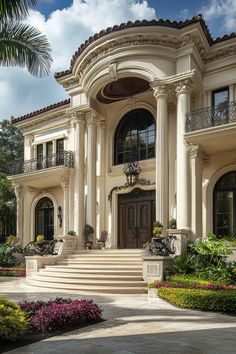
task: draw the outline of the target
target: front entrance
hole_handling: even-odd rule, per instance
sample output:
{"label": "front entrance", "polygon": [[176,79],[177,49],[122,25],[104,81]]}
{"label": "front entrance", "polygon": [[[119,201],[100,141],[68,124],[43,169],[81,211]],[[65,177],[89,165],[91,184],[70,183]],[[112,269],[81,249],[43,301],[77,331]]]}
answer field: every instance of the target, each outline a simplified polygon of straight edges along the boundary
{"label": "front entrance", "polygon": [[36,206],[35,213],[35,236],[40,235],[44,235],[45,240],[51,240],[53,239],[54,231],[54,208],[53,203],[49,198],[45,197],[41,199],[40,199]]}
{"label": "front entrance", "polygon": [[146,191],[136,188],[131,192],[127,194],[123,194],[118,196],[118,248],[143,248],[144,243],[151,240],[152,235],[153,223],[155,220],[155,191]]}

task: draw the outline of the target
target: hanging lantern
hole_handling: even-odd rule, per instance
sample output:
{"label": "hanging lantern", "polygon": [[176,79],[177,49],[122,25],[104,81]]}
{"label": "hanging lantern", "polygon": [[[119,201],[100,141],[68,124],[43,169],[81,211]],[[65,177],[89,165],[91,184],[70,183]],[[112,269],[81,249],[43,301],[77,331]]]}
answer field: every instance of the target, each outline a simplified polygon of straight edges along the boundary
{"label": "hanging lantern", "polygon": [[136,162],[132,161],[134,162],[129,162],[124,165],[123,171],[126,176],[127,183],[129,186],[133,186],[138,183],[140,172],[141,174],[141,168],[139,164],[139,162]]}

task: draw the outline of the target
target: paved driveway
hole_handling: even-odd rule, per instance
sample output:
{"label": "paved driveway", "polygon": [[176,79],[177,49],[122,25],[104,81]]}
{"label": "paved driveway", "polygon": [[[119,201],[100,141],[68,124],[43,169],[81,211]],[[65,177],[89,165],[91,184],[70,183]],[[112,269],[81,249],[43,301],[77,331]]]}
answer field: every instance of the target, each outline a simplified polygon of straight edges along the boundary
{"label": "paved driveway", "polygon": [[217,313],[213,313],[178,309],[159,299],[148,300],[145,295],[133,296],[102,296],[77,294],[73,292],[67,292],[38,289],[26,286],[22,280],[0,278],[0,292],[13,300],[32,299],[48,299],[55,296],[64,296],[88,298],[92,298],[104,308],[104,317],[107,321],[83,329],[77,330],[8,352],[11,353],[32,353],[39,354],[43,353],[72,354],[76,353],[81,354],[132,354],[136,353],[149,354],[236,354],[236,316],[230,316]]}

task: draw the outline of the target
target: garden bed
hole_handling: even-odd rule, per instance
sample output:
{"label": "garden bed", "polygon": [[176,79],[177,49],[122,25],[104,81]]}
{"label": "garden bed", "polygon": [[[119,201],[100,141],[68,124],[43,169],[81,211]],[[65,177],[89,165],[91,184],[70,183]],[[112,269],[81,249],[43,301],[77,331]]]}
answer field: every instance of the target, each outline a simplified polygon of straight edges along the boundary
{"label": "garden bed", "polygon": [[45,339],[57,335],[93,324],[97,323],[102,321],[102,309],[91,300],[73,300],[66,298],[57,298],[53,300],[45,301],[41,301],[23,302],[18,305],[4,297],[0,296],[0,321],[1,325],[0,330],[0,342],[1,340],[0,353],[1,353]]}
{"label": "garden bed", "polygon": [[25,267],[0,267],[0,277],[25,277],[26,275],[26,271]]}

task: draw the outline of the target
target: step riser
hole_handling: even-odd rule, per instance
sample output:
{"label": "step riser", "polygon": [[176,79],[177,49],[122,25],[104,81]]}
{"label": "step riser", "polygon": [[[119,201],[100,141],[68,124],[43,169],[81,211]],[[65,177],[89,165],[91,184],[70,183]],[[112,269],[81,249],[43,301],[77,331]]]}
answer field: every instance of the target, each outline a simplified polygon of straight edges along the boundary
{"label": "step riser", "polygon": [[101,287],[145,287],[144,283],[140,281],[140,282],[131,281],[127,282],[119,282],[119,283],[116,281],[112,282],[112,280],[110,283],[106,281],[105,282],[101,281],[94,281],[94,282],[87,280],[79,280],[72,279],[68,280],[55,278],[52,279],[35,275],[31,277],[31,280],[36,281],[44,282],[49,284],[53,283],[64,285],[62,284],[71,285],[76,285],[81,286],[79,285],[88,286],[95,285]]}
{"label": "step riser", "polygon": [[38,275],[48,277],[53,277],[51,278],[57,277],[69,279],[84,279],[101,281],[104,280],[124,281],[141,281],[143,280],[141,276],[111,276],[97,275],[81,274],[77,274],[75,273],[71,275],[63,273],[54,273],[50,274],[50,272],[47,272],[40,270],[38,274]]}
{"label": "step riser", "polygon": [[32,280],[29,283],[34,286],[38,287],[49,288],[57,289],[70,290],[74,290],[80,292],[89,292],[103,294],[142,294],[146,293],[146,291],[145,287],[139,288],[130,288],[132,289],[126,288],[121,288],[123,287],[117,288],[109,288],[105,289],[100,287],[92,288],[87,287],[89,286],[80,286],[60,284],[57,283],[53,284],[49,284]]}

